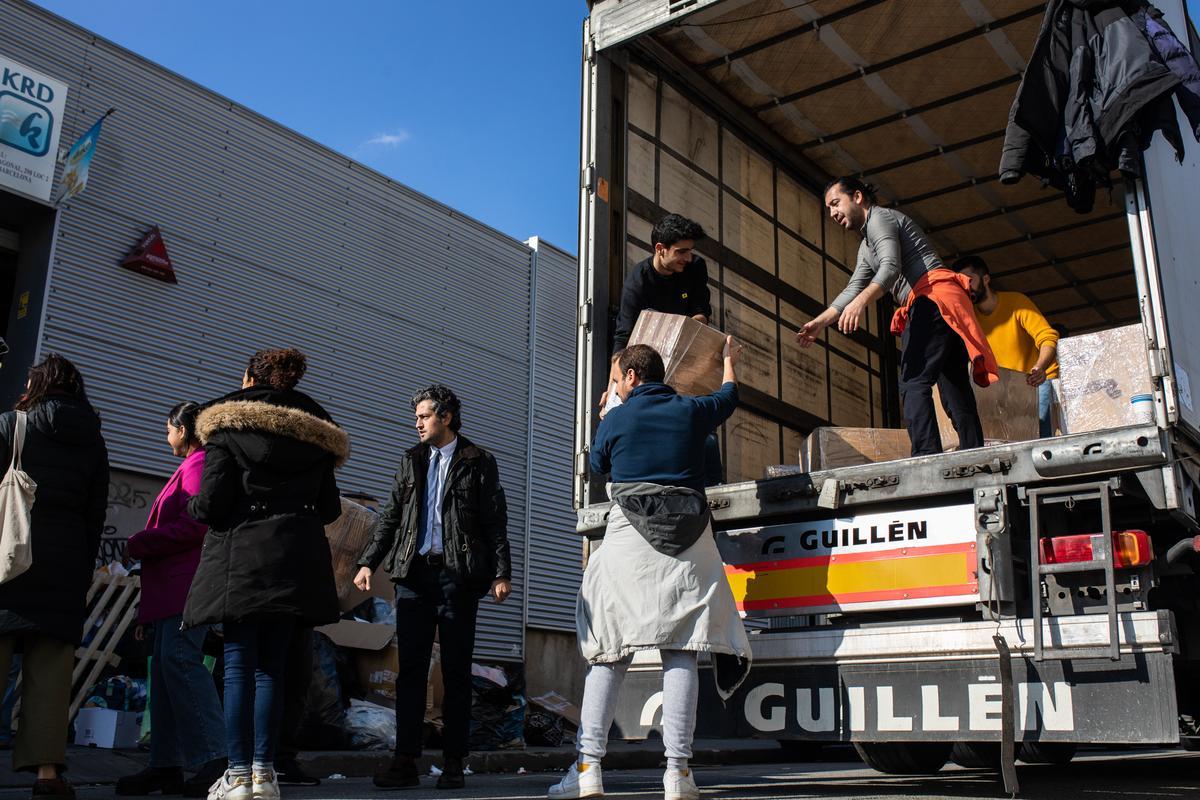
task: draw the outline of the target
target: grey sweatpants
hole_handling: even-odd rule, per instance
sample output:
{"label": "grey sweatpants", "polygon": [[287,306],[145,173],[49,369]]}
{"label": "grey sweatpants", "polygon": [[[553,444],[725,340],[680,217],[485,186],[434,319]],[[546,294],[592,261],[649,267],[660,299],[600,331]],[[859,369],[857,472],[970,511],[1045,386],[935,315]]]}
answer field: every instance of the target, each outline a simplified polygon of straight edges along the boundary
{"label": "grey sweatpants", "polygon": [[[697,665],[697,653],[692,651],[664,650],[661,654],[663,670],[662,720],[665,753],[668,759],[686,760],[692,757],[692,744],[696,721],[699,679]],[[598,763],[606,753],[608,733],[614,719],[620,688],[630,663],[626,660],[615,663],[591,665],[586,677],[577,749],[585,763]]]}

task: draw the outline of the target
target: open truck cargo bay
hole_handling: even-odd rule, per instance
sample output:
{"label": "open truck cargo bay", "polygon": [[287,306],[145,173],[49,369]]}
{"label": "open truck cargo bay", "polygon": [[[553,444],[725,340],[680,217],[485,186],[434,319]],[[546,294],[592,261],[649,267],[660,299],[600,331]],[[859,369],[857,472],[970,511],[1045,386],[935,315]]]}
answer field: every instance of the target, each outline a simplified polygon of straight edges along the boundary
{"label": "open truck cargo bay", "polygon": [[[1072,742],[1175,742],[1179,712],[1200,716],[1198,585],[1187,558],[1168,565],[1165,551],[1196,533],[1200,417],[1190,383],[1200,372],[1200,316],[1196,312],[1200,233],[1192,214],[1200,184],[1200,147],[1182,123],[1187,154],[1182,165],[1160,136],[1144,155],[1144,175],[1098,190],[1094,210],[1081,215],[1035,177],[1005,186],[996,177],[1007,116],[1046,6],[1019,0],[598,0],[585,27],[575,496],[581,533],[599,537],[608,511],[601,477],[587,474],[586,451],[597,426],[595,403],[607,379],[612,317],[627,269],[650,253],[650,226],[668,211],[700,221],[710,237],[695,248],[708,261],[715,324],[747,345],[739,371],[742,404],[720,435],[729,484],[708,490],[718,539],[738,601],[755,629],[756,669],[728,706],[702,701],[701,728],[714,732],[857,741],[1000,741],[997,692],[1004,682],[991,633],[999,629],[1012,649],[1013,731],[1017,739]],[[792,335],[846,286],[860,239],[829,222],[820,195],[831,176],[858,175],[878,186],[881,204],[898,207],[922,225],[945,262],[973,253],[986,258],[998,289],[1020,290],[1072,335],[1141,324],[1155,400],[1155,422],[765,480],[770,465],[797,464],[804,435],[820,426],[900,427],[896,341],[888,334],[889,300],[872,310],[865,329],[800,350]],[[1148,531],[1155,557],[1130,569],[1104,567],[1119,555],[1117,540],[1093,536],[1090,573],[1040,559],[1039,538],[1128,528]],[[641,662],[631,674],[617,722],[632,737],[656,727],[656,665]],[[1157,2],[1182,41],[1196,40],[1182,0]]]}

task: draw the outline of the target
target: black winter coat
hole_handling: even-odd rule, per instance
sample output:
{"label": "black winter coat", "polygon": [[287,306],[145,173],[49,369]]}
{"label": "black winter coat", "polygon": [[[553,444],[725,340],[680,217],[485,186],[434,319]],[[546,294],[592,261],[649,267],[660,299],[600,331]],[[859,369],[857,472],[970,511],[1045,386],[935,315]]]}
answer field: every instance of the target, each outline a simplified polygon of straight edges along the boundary
{"label": "black winter coat", "polygon": [[[446,569],[457,584],[480,596],[485,594],[496,579],[511,579],[510,549],[507,534],[507,505],[494,456],[460,435],[448,472],[443,503],[443,548]],[[376,569],[382,564],[396,583],[407,578],[423,534],[420,528],[421,507],[424,502],[430,450],[428,445],[421,444],[407,451],[396,474],[390,498],[372,538],[359,558],[359,565]]]}
{"label": "black winter coat", "polygon": [[199,493],[189,501],[188,514],[211,527],[205,537],[200,563],[186,601],[184,627],[229,621],[240,621],[277,615],[298,617],[311,626],[337,621],[339,612],[330,551],[324,527],[339,518],[341,507],[334,471],[349,457],[348,437],[315,401],[300,392],[254,388],[237,391],[207,406],[197,417],[197,434],[205,446],[206,460]]}
{"label": "black winter coat", "polygon": [[1002,182],[1013,183],[1029,171],[1068,193],[1068,201],[1079,211],[1089,211],[1095,181],[1105,183],[1113,168],[1136,174],[1140,170],[1139,153],[1149,146],[1154,133],[1160,130],[1181,156],[1183,144],[1170,94],[1179,86],[1182,77],[1166,63],[1149,38],[1145,14],[1149,5],[1141,0],[1050,0],[1031,56],[1011,109],[999,169]]}
{"label": "black winter coat", "polygon": [[[109,479],[107,453],[98,416],[85,401],[70,396],[52,396],[29,411],[22,460],[24,469],[37,484],[31,520],[33,562],[30,570],[0,586],[0,636],[32,632],[79,645],[86,616],[86,597],[96,566],[95,562],[105,521]],[[0,414],[0,445],[6,470],[12,454],[16,412]]]}

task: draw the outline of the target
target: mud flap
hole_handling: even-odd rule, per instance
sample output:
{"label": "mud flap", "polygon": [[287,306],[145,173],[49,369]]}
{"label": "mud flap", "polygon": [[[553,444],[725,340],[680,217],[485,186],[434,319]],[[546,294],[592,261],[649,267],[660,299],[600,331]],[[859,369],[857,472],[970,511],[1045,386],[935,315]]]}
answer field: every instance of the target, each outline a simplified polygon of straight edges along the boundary
{"label": "mud flap", "polygon": [[1019,793],[1019,784],[1015,767],[1016,750],[1014,733],[1016,728],[1013,675],[1010,649],[1004,636],[997,634],[993,638],[999,657],[1000,679],[1002,690],[1002,731],[1000,769],[1005,791],[1013,798]]}

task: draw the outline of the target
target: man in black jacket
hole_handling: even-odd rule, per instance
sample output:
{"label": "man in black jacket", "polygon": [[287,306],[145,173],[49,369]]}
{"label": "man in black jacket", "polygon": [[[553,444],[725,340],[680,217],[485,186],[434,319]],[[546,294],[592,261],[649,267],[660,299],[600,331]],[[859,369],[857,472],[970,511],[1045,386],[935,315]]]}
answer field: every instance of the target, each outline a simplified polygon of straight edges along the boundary
{"label": "man in black jacket", "polygon": [[421,754],[427,680],[435,628],[438,634],[445,691],[443,745],[445,763],[437,788],[451,789],[464,787],[463,759],[468,753],[471,694],[471,665],[479,599],[488,594],[502,603],[512,591],[506,503],[494,456],[460,435],[460,401],[449,388],[435,384],[412,397],[420,443],[407,451],[396,475],[391,495],[373,537],[361,555],[355,585],[369,591],[371,573],[382,564],[397,584],[397,636],[400,644],[397,683],[397,742],[393,765],[374,779],[380,789],[419,786],[415,760]]}
{"label": "man in black jacket", "polygon": [[690,316],[707,325],[712,313],[705,260],[694,253],[695,243],[705,237],[704,229],[698,224],[677,214],[668,214],[651,231],[654,254],[634,266],[625,280],[615,332],[614,349],[621,350],[626,346],[641,311],[648,309],[661,312]]}

